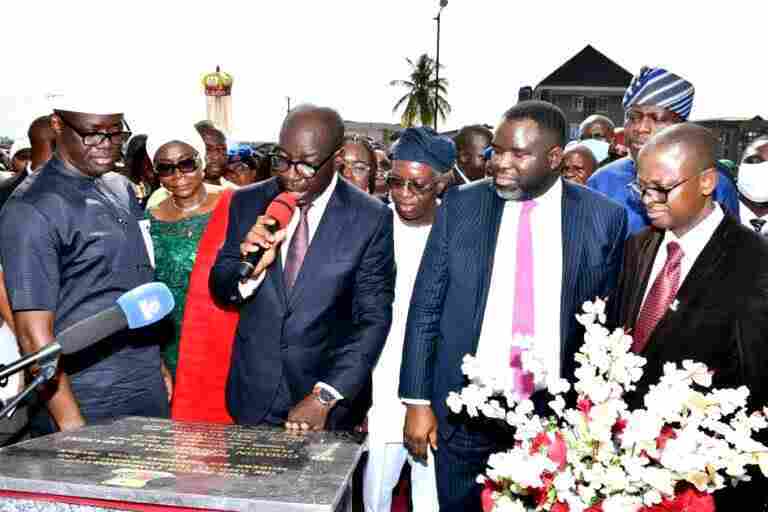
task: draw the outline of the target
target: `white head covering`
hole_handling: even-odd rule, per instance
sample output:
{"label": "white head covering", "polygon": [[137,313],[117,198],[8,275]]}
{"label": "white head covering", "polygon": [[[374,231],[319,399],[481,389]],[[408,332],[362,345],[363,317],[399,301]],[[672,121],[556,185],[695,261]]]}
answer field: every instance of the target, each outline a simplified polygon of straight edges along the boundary
{"label": "white head covering", "polygon": [[149,133],[147,137],[146,146],[147,153],[152,161],[154,161],[157,150],[166,143],[173,141],[177,141],[185,143],[193,147],[198,153],[201,158],[204,162],[206,155],[205,145],[202,138],[191,123],[187,126],[181,126],[175,129],[171,129],[159,132]]}
{"label": "white head covering", "polygon": [[64,111],[100,115],[123,114],[125,109],[119,96],[109,93],[111,85],[96,86],[95,85],[64,92],[55,92],[48,95],[52,110]]}
{"label": "white head covering", "polygon": [[9,153],[9,157],[12,159],[17,152],[26,149],[31,149],[31,142],[27,136],[20,136],[15,139],[10,149]]}

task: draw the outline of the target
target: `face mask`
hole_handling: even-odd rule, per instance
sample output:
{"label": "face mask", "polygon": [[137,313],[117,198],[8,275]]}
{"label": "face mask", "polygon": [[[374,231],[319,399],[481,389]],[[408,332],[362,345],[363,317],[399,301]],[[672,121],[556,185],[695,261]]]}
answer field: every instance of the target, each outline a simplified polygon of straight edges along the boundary
{"label": "face mask", "polygon": [[579,143],[588,147],[593,154],[598,164],[602,162],[609,156],[609,152],[610,144],[604,141],[595,139],[588,139],[579,142]]}
{"label": "face mask", "polygon": [[737,186],[740,193],[744,195],[747,199],[756,203],[768,203],[768,161],[752,164],[742,163],[739,169]]}

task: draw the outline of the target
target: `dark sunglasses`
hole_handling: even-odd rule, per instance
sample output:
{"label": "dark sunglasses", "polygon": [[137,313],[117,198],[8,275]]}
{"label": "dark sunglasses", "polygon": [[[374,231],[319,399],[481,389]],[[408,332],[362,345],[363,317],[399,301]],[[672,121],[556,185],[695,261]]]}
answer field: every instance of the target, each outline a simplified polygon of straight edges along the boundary
{"label": "dark sunglasses", "polygon": [[197,160],[194,158],[188,158],[175,163],[157,163],[154,167],[156,174],[161,177],[169,177],[175,175],[176,171],[177,170],[184,174],[190,174],[195,172],[198,168]]}
{"label": "dark sunglasses", "polygon": [[434,182],[423,184],[418,183],[412,180],[407,180],[390,174],[387,178],[387,183],[392,190],[405,190],[405,188],[409,186],[414,193],[418,195],[427,193],[432,190],[435,186]]}

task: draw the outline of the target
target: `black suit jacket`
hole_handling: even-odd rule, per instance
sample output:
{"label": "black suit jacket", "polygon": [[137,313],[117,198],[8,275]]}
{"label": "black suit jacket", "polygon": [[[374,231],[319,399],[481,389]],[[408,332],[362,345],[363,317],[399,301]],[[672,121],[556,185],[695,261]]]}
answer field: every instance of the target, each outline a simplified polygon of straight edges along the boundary
{"label": "black suit jacket", "polygon": [[319,380],[331,385],[345,397],[334,409],[329,420],[329,427],[340,428],[350,426],[364,418],[370,401],[370,379],[372,369],[382,349],[390,327],[395,278],[392,211],[378,200],[360,191],[343,179],[339,179],[315,233],[292,291],[286,290],[280,258],[268,269],[265,279],[250,298],[242,300],[238,290],[239,245],[251,227],[280,191],[275,178],[236,191],[232,198],[226,242],[220,251],[210,276],[210,284],[214,294],[221,302],[240,306],[240,317],[233,349],[226,395],[229,412],[239,424],[260,423],[269,411],[282,378],[286,379],[293,404],[297,403],[309,393]]}
{"label": "black suit jacket", "polygon": [[[455,424],[445,402],[450,391],[459,391],[466,382],[461,372],[462,356],[476,352],[482,326],[493,266],[499,230],[505,203],[496,193],[491,180],[486,179],[451,189],[439,209],[428,240],[414,288],[408,317],[399,392],[402,398],[430,400],[439,422],[440,435],[449,438],[455,430]],[[627,230],[627,215],[622,207],[603,195],[563,180],[562,216],[563,268],[552,271],[562,271],[562,291],[560,304],[552,304],[552,314],[560,314],[561,372],[564,378],[572,379],[575,367],[574,355],[582,343],[583,330],[574,317],[584,301],[606,296],[613,292],[617,282]],[[538,261],[546,261],[543,254]]]}
{"label": "black suit jacket", "polygon": [[[642,399],[650,384],[658,382],[666,362],[679,363],[687,359],[704,363],[714,371],[713,388],[748,386],[751,391],[750,409],[766,406],[768,362],[768,242],[727,214],[695,262],[678,291],[676,311],[668,310],[651,334],[642,355],[647,361],[637,392],[630,397],[630,407],[642,407]],[[612,307],[614,324],[633,329],[640,310],[655,258],[664,236],[664,231],[647,228],[626,242],[623,270],[619,281],[618,300]],[[725,501],[727,492],[717,497],[718,510],[737,510]],[[749,488],[743,487],[738,491],[741,505],[748,503]],[[760,492],[760,497],[754,500],[764,499],[764,492]],[[752,508],[738,508],[742,510],[757,510]]]}

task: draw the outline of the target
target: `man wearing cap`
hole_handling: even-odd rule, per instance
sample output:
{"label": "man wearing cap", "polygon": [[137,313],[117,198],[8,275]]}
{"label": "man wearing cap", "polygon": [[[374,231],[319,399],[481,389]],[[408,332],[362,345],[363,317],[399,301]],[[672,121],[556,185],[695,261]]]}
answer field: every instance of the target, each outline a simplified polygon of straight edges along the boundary
{"label": "man wearing cap", "polygon": [[[583,331],[574,318],[584,301],[611,294],[618,276],[626,232],[626,214],[621,207],[600,194],[561,179],[560,172],[567,131],[566,117],[558,107],[542,101],[525,101],[507,111],[493,135],[492,177],[448,190],[432,226],[414,286],[405,333],[399,395],[408,405],[403,440],[413,458],[427,460],[429,447],[434,451],[441,512],[480,510],[481,486],[476,483],[477,475],[484,472],[489,455],[513,444],[508,434],[449,411],[446,402],[449,392],[463,388],[462,358],[472,353],[481,361],[500,370],[513,370],[520,378],[515,392],[540,404],[528,375],[521,371],[520,356],[523,350],[533,350],[545,364],[549,377],[572,379],[575,370],[574,355],[582,341]],[[526,348],[526,339],[535,341]]]}
{"label": "man wearing cap", "polygon": [[[690,82],[664,69],[643,67],[638,75],[634,77],[625,93],[623,104],[625,112],[625,143],[631,155],[603,167],[588,180],[587,186],[603,193],[623,205],[627,211],[629,218],[629,230],[631,234],[637,233],[651,223],[640,200],[632,191],[630,185],[637,179],[636,159],[644,144],[657,132],[671,125],[687,121],[693,106],[694,87]],[[738,200],[735,186],[719,168],[720,177],[713,198],[732,214],[738,217]]]}
{"label": "man wearing cap", "polygon": [[395,212],[394,233],[397,272],[392,326],[383,351],[373,372],[373,403],[368,415],[369,451],[364,483],[364,501],[367,512],[390,512],[393,488],[397,483],[406,460],[410,463],[412,499],[416,511],[438,509],[436,484],[433,460],[417,461],[410,457],[403,443],[403,430],[406,409],[398,395],[398,379],[401,363],[406,319],[414,282],[438,204],[438,197],[450,182],[452,169],[456,159],[456,150],[452,141],[428,128],[406,128],[393,149],[393,165],[388,181]]}
{"label": "man wearing cap", "polygon": [[[143,215],[127,179],[113,171],[123,143],[131,136],[121,110],[101,102],[95,94],[81,96],[61,96],[51,115],[51,125],[56,135],[56,152],[39,173],[24,181],[9,199],[0,217],[0,256],[17,333],[23,353],[34,352],[54,340],[56,334],[77,322],[112,307],[120,295],[153,279],[153,272],[138,221]],[[58,376],[40,392],[48,411],[42,407],[31,421],[33,434],[40,435],[59,430],[72,430],[90,422],[129,415],[164,417],[168,415],[168,396],[160,371],[160,351],[152,332],[123,330],[73,355],[60,357]]]}

